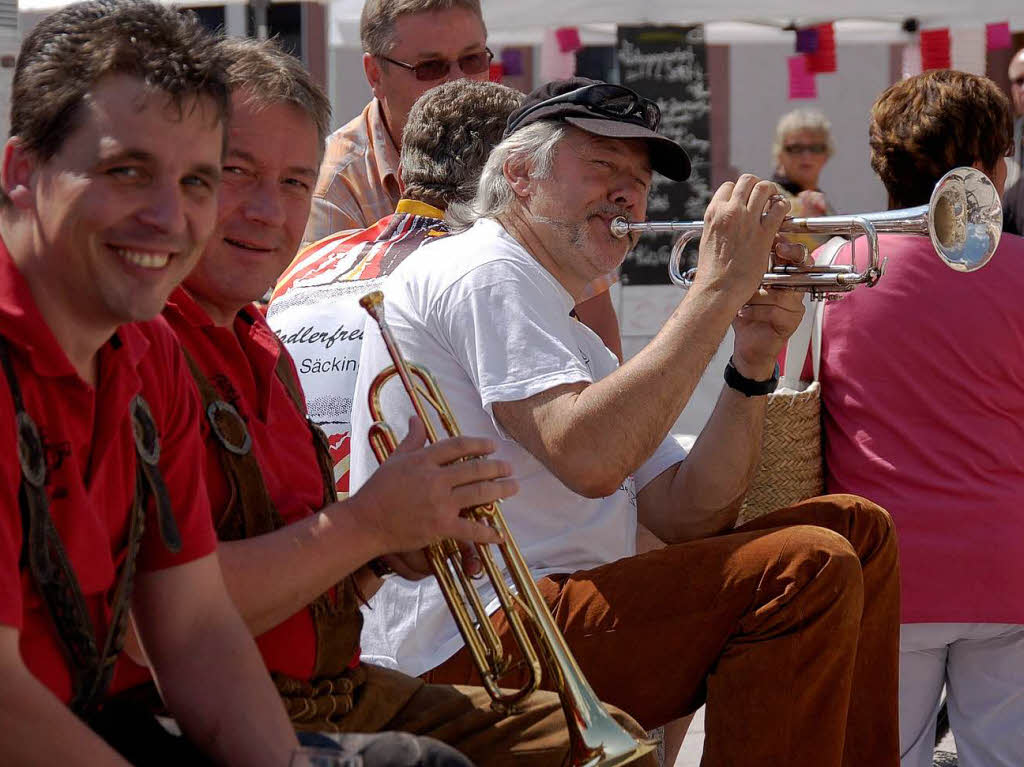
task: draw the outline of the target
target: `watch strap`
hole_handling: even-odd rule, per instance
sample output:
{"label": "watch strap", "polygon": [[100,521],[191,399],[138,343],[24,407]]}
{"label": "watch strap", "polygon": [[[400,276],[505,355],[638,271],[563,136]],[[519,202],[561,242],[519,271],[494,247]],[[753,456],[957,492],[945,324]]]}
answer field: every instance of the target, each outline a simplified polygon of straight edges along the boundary
{"label": "watch strap", "polygon": [[738,372],[731,357],[724,371],[724,380],[729,387],[749,397],[766,395],[775,391],[779,383],[780,368],[777,361],[772,376],[768,379],[759,381],[748,378]]}

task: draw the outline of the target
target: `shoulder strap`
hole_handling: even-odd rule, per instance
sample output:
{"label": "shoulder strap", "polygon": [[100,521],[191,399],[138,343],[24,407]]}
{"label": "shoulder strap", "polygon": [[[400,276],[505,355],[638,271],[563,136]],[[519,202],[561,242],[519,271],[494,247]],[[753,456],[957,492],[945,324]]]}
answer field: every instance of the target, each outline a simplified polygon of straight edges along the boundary
{"label": "shoulder strap", "polygon": [[220,447],[218,454],[223,472],[230,489],[229,501],[216,524],[218,538],[222,540],[238,540],[274,531],[284,525],[270,498],[259,466],[251,451],[251,437],[243,419],[234,406],[224,400],[202,372],[190,352],[183,348],[186,360],[199,389],[204,410],[212,432]]}
{"label": "shoulder strap", "polygon": [[[191,355],[185,349],[185,357],[199,388],[211,427],[221,448],[218,452],[225,476],[231,488],[230,501],[217,526],[218,538],[222,540],[237,540],[267,533],[284,526],[284,522],[273,505],[258,463],[251,450],[251,438],[243,420],[234,407],[220,399],[218,393],[206,378]],[[356,652],[362,621],[352,579],[347,577],[337,588],[319,596],[310,606],[317,639],[315,676],[338,673],[346,667]],[[328,463],[324,480],[326,503],[335,500],[333,477],[325,436],[307,417],[323,475],[325,456]],[[305,406],[283,349],[275,371],[301,414],[305,417]]]}
{"label": "shoulder strap", "polygon": [[[787,343],[785,355],[785,371],[780,381],[781,387],[798,390],[803,367],[809,351],[812,356],[813,380],[818,381],[819,375],[821,340],[821,330],[825,301],[812,301],[809,294],[805,294],[804,301],[805,312],[800,324]],[[834,237],[816,250],[814,256],[816,265],[823,266],[832,265],[841,249],[849,241],[842,237]]]}
{"label": "shoulder strap", "polygon": [[[46,479],[45,455],[36,425],[27,412],[5,339],[0,336],[0,358],[15,407],[22,478],[19,496],[23,529],[21,563],[29,572],[42,597],[68,659],[72,674],[73,696],[69,707],[84,719],[96,711],[105,697],[123,641],[138,555],[144,527],[145,499],[156,486],[163,489],[162,497],[155,492],[157,512],[161,518],[161,532],[169,546],[181,544],[156,462],[159,456],[159,440],[151,416],[146,424],[140,424],[137,414],[140,402],[148,415],[148,407],[140,395],[133,403],[133,427],[138,451],[136,489],[131,510],[126,554],[113,598],[111,620],[102,651],[98,647],[95,631],[79,583],[49,511],[49,500],[45,491]],[[153,479],[145,480],[142,467],[146,462],[139,447],[139,429],[148,431],[148,456],[155,464],[148,470]]]}

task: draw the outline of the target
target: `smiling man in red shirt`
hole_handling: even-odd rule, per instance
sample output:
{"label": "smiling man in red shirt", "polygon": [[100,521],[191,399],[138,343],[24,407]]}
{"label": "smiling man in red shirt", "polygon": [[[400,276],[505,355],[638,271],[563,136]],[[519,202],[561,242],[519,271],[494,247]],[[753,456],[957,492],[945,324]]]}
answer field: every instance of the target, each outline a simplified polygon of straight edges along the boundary
{"label": "smiling man in red shirt", "polygon": [[[0,212],[0,441],[0,764],[114,765],[127,763],[85,724],[113,740],[119,725],[106,699],[129,608],[166,700],[189,741],[218,763],[284,765],[297,743],[252,641],[228,597],[218,567],[202,475],[195,467],[202,448],[195,425],[199,407],[173,334],[157,316],[172,289],[193,267],[214,227],[228,98],[222,58],[196,19],[155,4],[100,1],[73,5],[41,21],[22,45],[13,85],[11,137],[4,147]],[[118,738],[117,747],[133,763],[198,763],[204,758],[182,740],[145,744],[136,752]]]}

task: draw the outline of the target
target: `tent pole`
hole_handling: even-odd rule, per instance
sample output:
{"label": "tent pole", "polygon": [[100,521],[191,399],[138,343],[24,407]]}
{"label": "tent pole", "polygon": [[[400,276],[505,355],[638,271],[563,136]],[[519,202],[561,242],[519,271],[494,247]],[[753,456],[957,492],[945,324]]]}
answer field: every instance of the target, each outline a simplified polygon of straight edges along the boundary
{"label": "tent pole", "polygon": [[264,40],[268,38],[268,24],[267,13],[269,4],[269,0],[250,0],[250,7],[253,12],[256,39],[260,40]]}

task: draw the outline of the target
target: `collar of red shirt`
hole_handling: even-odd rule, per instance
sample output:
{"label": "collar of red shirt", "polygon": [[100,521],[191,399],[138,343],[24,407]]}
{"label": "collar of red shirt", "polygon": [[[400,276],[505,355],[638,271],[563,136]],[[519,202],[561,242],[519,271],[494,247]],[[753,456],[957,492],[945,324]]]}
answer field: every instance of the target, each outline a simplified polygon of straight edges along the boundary
{"label": "collar of red shirt", "polygon": [[[259,309],[252,303],[241,309],[236,315],[233,332],[241,343],[246,338],[270,359],[268,363],[272,369],[276,362],[281,350],[281,346]],[[183,287],[179,286],[170,296],[166,311],[175,312],[196,328],[204,328],[207,333],[216,333],[217,326],[206,312]]]}
{"label": "collar of red shirt", "polygon": [[[49,377],[78,376],[76,371],[39,310],[26,280],[15,263],[4,243],[0,239],[0,332],[11,346],[22,351],[26,362],[37,375]],[[123,325],[113,334],[100,353],[124,350],[125,354],[117,354],[117,361],[134,369],[145,354],[150,343],[134,325]]]}

